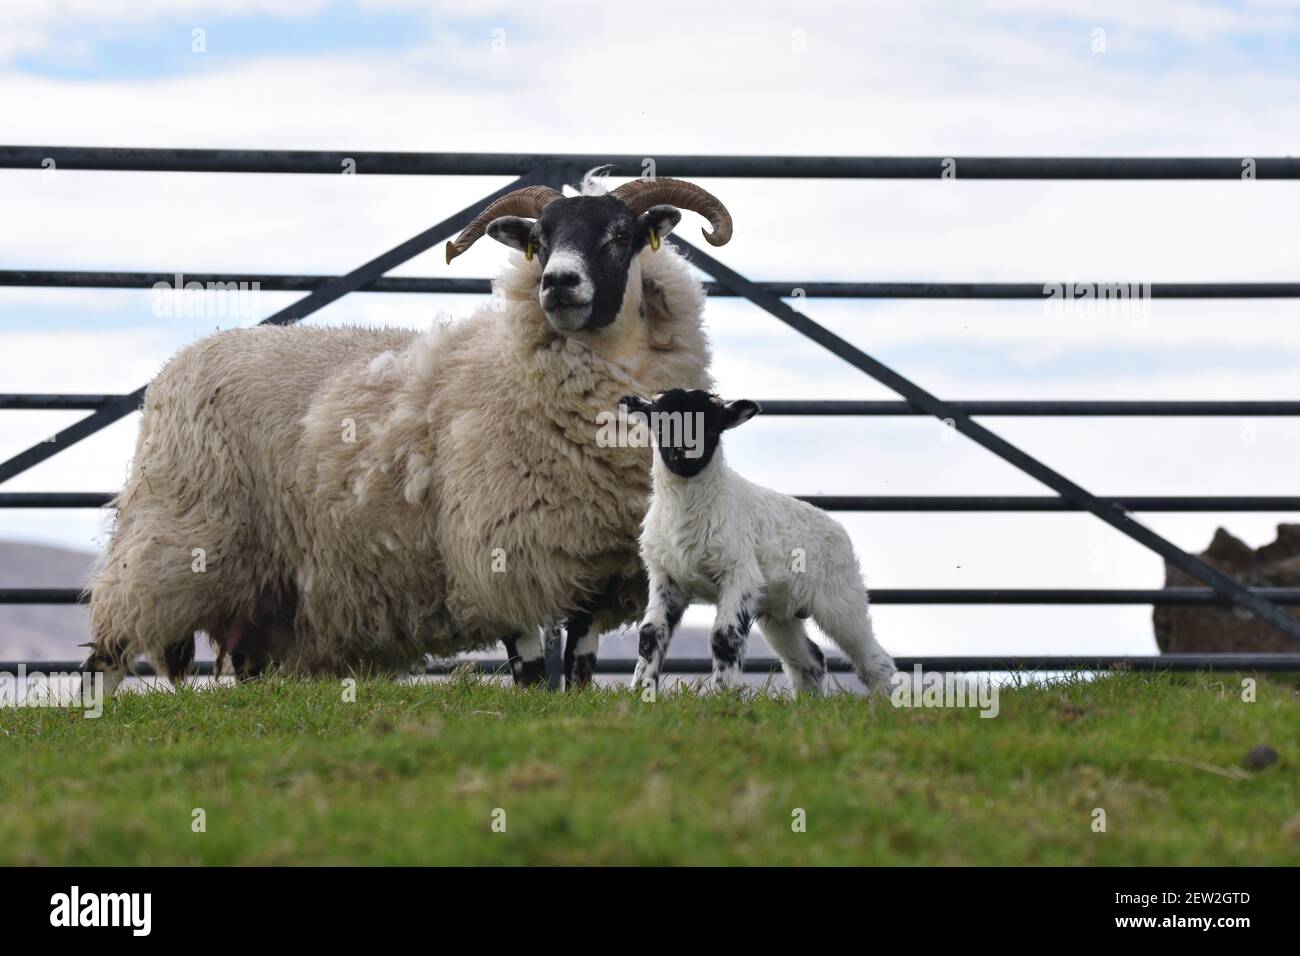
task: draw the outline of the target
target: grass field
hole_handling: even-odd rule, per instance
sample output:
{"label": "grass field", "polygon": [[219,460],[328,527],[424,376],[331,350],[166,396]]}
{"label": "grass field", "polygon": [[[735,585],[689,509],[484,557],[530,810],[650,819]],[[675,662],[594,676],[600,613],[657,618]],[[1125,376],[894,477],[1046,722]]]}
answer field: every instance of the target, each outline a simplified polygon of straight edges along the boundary
{"label": "grass field", "polygon": [[[1001,690],[999,717],[983,720],[974,709],[899,709],[843,693],[818,701],[669,693],[650,704],[620,689],[574,695],[525,692],[470,678],[430,686],[363,680],[348,703],[338,682],[270,681],[238,687],[127,695],[95,720],[61,709],[0,709],[0,861],[9,864],[596,864],[1283,864],[1300,862],[1296,767],[1300,760],[1300,698],[1294,678],[1260,679],[1255,703],[1243,703],[1239,676],[1123,675]],[[1280,761],[1257,772],[1238,770],[1246,753],[1260,744],[1276,748]],[[1094,809],[1105,810],[1105,833],[1094,832]],[[194,810],[203,810],[207,832],[193,832]],[[800,808],[807,830],[794,832]]]}

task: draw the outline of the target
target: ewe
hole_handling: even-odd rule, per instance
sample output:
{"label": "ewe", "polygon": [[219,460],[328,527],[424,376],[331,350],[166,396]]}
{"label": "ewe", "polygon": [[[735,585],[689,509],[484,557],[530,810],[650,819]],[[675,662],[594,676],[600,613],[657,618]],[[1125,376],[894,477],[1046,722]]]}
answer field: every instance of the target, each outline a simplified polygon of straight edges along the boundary
{"label": "ewe", "polygon": [[641,554],[649,577],[650,599],[639,637],[639,656],[632,687],[656,686],[668,645],[687,605],[698,599],[718,606],[711,636],[714,686],[727,687],[738,682],[751,623],[759,617],[765,637],[779,656],[796,692],[821,693],[826,665],[820,648],[806,636],[803,620],[810,616],[847,655],[856,673],[872,692],[886,693],[896,667],[874,637],[868,607],[868,597],[850,539],[840,525],[816,507],[749,482],[727,466],[720,449],[721,432],[744,423],[761,410],[754,401],[724,403],[706,391],[675,388],[657,396],[653,402],[631,395],[621,401],[635,413],[646,415],[658,453],[653,462],[653,494],[641,536]]}
{"label": "ewe", "polygon": [[596,418],[626,392],[709,385],[709,348],[701,325],[704,291],[682,258],[659,243],[681,219],[677,206],[707,217],[714,246],[730,239],[732,219],[719,201],[697,185],[666,179],[632,181],[609,193],[589,175],[575,198],[543,186],[518,190],[489,205],[447,248],[448,262],[486,233],[519,251],[496,282],[494,299],[464,321],[439,325],[427,333],[353,328],[259,327],[223,332],[188,347],[167,363],[147,392],[131,474],[118,500],[116,524],[105,561],[90,585],[93,643],[85,668],[104,672],[111,693],[136,655],[146,654],[174,679],[183,676],[193,659],[195,631],[203,631],[240,675],[258,674],[271,660],[296,673],[337,673],[351,668],[405,669],[431,654],[444,656],[505,641],[517,683],[535,683],[544,677],[539,630],[568,621],[570,683],[589,680],[599,633],[639,618],[646,597],[635,543],[649,487],[646,449],[600,446]]}

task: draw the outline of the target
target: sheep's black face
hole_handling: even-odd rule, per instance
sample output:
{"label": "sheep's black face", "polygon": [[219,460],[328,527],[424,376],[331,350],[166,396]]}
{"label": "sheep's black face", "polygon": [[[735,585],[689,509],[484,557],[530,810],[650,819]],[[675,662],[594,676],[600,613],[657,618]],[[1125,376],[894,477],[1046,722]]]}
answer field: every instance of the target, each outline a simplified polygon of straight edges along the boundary
{"label": "sheep's black face", "polygon": [[724,404],[717,396],[702,390],[671,389],[656,396],[653,402],[634,396],[626,396],[620,401],[632,413],[648,417],[650,430],[663,463],[674,474],[687,478],[696,476],[710,463],[720,443],[722,432],[738,426],[760,412],[760,405],[746,399]]}
{"label": "sheep's black face", "polygon": [[538,299],[549,321],[558,331],[573,332],[598,329],[613,323],[623,304],[631,262],[650,240],[650,229],[656,229],[660,237],[667,235],[680,219],[680,213],[672,206],[657,206],[636,217],[621,200],[609,195],[570,197],[549,203],[535,222],[515,217],[499,217],[488,226],[488,235],[521,251],[531,247],[543,267]]}

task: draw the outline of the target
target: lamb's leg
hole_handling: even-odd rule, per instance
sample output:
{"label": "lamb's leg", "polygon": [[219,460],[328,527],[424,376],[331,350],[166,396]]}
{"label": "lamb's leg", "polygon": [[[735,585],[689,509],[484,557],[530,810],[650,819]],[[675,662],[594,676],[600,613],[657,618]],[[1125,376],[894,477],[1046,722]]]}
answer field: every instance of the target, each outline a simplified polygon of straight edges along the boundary
{"label": "lamb's leg", "polygon": [[867,687],[869,693],[888,695],[896,669],[891,657],[875,638],[865,590],[846,589],[827,597],[820,597],[814,602],[813,618],[849,659],[857,676]]}
{"label": "lamb's leg", "polygon": [[752,623],[761,605],[761,592],[758,588],[732,582],[723,586],[711,635],[711,647],[713,666],[711,686],[717,689],[728,689],[741,683],[745,650]]}
{"label": "lamb's leg", "polygon": [[547,683],[543,646],[538,632],[534,630],[521,635],[513,635],[502,639],[510,665],[515,686],[526,687]]}
{"label": "lamb's leg", "polygon": [[795,693],[805,693],[815,696],[821,695],[824,689],[825,659],[823,652],[807,635],[802,621],[797,618],[786,619],[775,619],[765,616],[761,621],[762,633],[782,661],[784,670]]}
{"label": "lamb's leg", "polygon": [[639,632],[639,657],[631,683],[632,690],[638,690],[647,687],[657,688],[663,660],[666,655],[671,639],[687,605],[686,595],[672,579],[661,572],[650,568],[649,579],[649,599],[645,618]]}

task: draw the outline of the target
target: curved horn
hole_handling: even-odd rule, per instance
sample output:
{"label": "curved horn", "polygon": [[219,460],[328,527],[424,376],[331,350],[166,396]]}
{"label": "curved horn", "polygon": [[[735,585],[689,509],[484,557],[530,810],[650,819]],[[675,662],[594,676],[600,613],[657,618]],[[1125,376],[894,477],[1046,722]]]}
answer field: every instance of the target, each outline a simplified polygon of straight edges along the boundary
{"label": "curved horn", "polygon": [[722,246],[730,240],[733,228],[731,216],[724,205],[708,191],[690,182],[669,178],[637,179],[624,184],[613,190],[612,195],[623,201],[636,216],[657,204],[667,204],[698,213],[709,220],[713,232],[703,231],[705,239],[713,246]]}
{"label": "curved horn", "polygon": [[454,241],[448,241],[446,245],[446,260],[449,264],[454,258],[468,250],[485,232],[488,226],[494,219],[508,215],[536,218],[548,204],[562,197],[562,193],[548,186],[536,185],[515,190],[493,201],[464,228]]}

